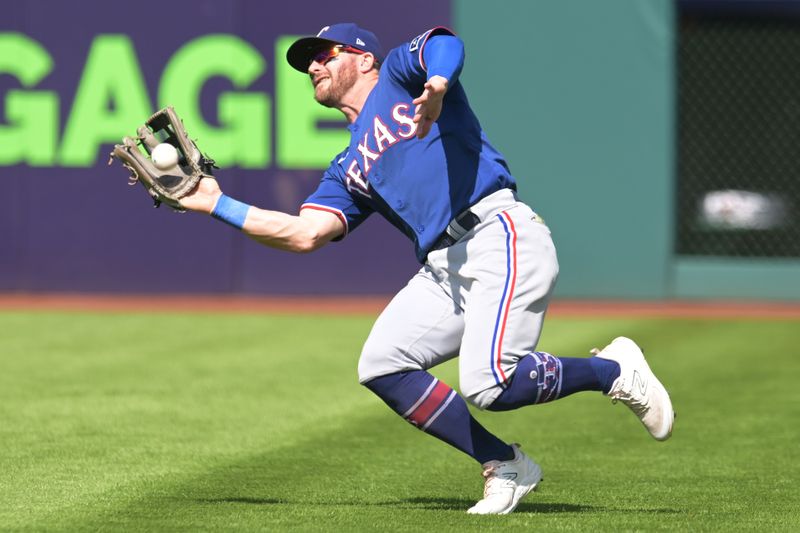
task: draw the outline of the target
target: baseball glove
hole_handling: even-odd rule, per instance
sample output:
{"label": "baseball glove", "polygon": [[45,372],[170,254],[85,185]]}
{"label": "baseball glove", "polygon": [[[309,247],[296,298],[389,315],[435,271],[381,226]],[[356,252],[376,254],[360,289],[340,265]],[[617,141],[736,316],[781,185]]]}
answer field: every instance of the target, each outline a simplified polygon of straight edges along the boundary
{"label": "baseball glove", "polygon": [[[179,200],[190,193],[204,176],[212,176],[212,169],[216,167],[214,161],[201,153],[196,144],[189,138],[182,121],[177,115],[172,107],[167,107],[156,112],[138,129],[136,138],[125,136],[121,144],[115,145],[110,155],[108,165],[116,158],[131,172],[129,184],[141,183],[152,197],[154,201],[154,207],[158,207],[163,202],[178,212],[185,212]],[[175,148],[177,152],[177,162],[165,164],[162,160],[157,167],[151,155],[156,147],[165,143]],[[159,149],[167,148],[167,153],[173,150],[167,146]]]}

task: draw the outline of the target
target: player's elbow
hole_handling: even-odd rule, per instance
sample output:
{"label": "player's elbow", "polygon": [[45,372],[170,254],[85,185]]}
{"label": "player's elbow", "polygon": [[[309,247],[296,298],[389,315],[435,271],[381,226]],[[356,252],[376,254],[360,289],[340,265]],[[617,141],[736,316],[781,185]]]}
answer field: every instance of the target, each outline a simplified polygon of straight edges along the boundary
{"label": "player's elbow", "polygon": [[290,251],[300,254],[306,254],[314,251],[318,249],[319,247],[316,242],[312,239],[299,239],[294,242],[290,248]]}
{"label": "player's elbow", "polygon": [[327,241],[319,232],[313,230],[305,232],[297,237],[293,242],[292,251],[301,254],[306,254],[314,251],[325,245]]}
{"label": "player's elbow", "polygon": [[342,225],[338,218],[329,213],[310,209],[303,209],[297,218],[293,219],[292,230],[292,250],[298,253],[308,253],[316,250],[322,247],[330,241],[343,233],[342,229]]}

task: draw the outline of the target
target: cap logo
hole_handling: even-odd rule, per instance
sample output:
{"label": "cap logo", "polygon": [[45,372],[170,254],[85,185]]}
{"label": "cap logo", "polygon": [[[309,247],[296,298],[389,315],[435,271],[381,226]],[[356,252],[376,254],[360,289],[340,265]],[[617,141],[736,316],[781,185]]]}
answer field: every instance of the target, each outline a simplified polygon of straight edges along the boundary
{"label": "cap logo", "polygon": [[329,30],[330,28],[330,26],[324,26],[317,35],[317,37],[318,37]]}
{"label": "cap logo", "polygon": [[362,46],[366,46],[365,42],[360,39],[361,38],[356,38],[356,44]]}

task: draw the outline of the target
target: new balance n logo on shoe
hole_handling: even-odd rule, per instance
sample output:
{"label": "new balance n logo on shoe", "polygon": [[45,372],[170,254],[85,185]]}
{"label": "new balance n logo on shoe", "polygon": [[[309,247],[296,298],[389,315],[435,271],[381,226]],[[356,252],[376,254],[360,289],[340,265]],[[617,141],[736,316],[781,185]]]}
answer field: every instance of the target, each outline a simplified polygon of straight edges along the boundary
{"label": "new balance n logo on shoe", "polygon": [[633,375],[633,387],[636,387],[641,395],[646,395],[647,391],[647,381],[643,378],[639,372],[634,370]]}

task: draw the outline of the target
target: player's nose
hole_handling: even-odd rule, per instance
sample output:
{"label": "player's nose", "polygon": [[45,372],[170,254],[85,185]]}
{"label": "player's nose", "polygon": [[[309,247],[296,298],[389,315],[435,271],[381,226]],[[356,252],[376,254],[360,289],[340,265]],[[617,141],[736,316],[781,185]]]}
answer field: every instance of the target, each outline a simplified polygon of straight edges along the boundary
{"label": "player's nose", "polygon": [[307,70],[308,74],[311,76],[312,80],[316,76],[314,75],[323,69],[323,65],[322,65],[315,60],[312,60]]}

